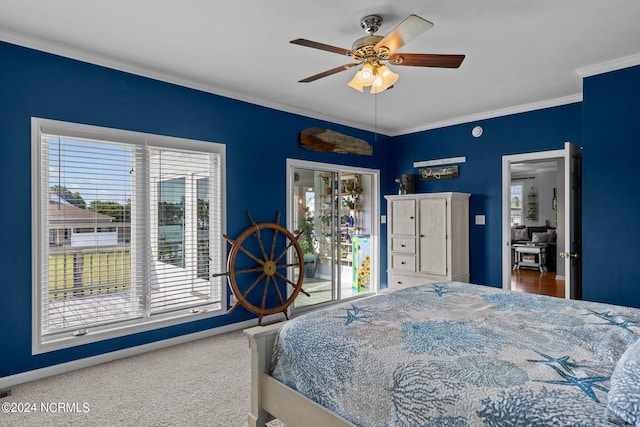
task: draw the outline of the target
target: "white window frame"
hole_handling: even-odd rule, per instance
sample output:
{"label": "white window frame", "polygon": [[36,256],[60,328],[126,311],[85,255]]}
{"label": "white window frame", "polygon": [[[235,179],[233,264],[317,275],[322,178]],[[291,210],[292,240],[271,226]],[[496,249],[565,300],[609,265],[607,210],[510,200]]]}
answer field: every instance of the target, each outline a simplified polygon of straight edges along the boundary
{"label": "white window frame", "polygon": [[[44,336],[42,328],[42,313],[43,293],[41,280],[42,272],[46,265],[43,261],[48,252],[49,235],[46,220],[46,206],[44,206],[42,192],[49,188],[43,189],[43,176],[46,172],[42,170],[43,159],[42,146],[42,135],[53,134],[78,139],[113,142],[136,145],[150,145],[163,148],[217,154],[220,160],[219,200],[220,220],[217,225],[210,227],[221,233],[210,242],[219,244],[217,261],[223,268],[226,264],[226,243],[222,237],[226,230],[226,148],[224,144],[193,140],[80,124],[37,118],[33,117],[31,121],[32,133],[32,321],[32,354],[37,354],[152,330],[213,317],[225,314],[227,309],[227,287],[224,278],[209,278],[218,281],[220,296],[220,303],[209,306],[199,306],[196,310],[192,307],[161,314],[149,315],[149,310],[145,308],[143,317],[81,330],[81,333],[64,333]],[[148,289],[148,284],[141,284]]]}

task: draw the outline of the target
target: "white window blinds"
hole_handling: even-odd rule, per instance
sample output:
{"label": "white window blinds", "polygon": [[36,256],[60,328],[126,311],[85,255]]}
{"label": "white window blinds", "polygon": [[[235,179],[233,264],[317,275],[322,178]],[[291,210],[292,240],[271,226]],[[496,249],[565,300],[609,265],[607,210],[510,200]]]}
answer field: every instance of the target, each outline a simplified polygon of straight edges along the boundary
{"label": "white window blinds", "polygon": [[206,313],[218,313],[223,309],[224,291],[222,278],[211,279],[211,273],[224,270],[223,216],[223,190],[224,148],[218,144],[198,142],[99,128],[45,121],[34,128],[39,135],[36,175],[38,196],[35,215],[37,260],[34,264],[34,287],[39,297],[36,302],[38,334],[42,343],[58,340],[62,336],[81,337],[103,331],[154,322],[160,319]]}
{"label": "white window blinds", "polygon": [[132,161],[134,150],[127,146],[103,142],[80,140],[45,134],[42,138],[42,160],[41,205],[43,209],[43,226],[47,229],[48,240],[42,259],[44,264],[41,269],[42,331],[46,334],[72,329],[82,329],[106,323],[140,317],[142,313],[143,289],[134,275],[144,268],[139,257],[132,256],[131,228],[132,176]]}
{"label": "white window blinds", "polygon": [[211,215],[219,216],[219,206],[210,204],[216,200],[211,195],[211,190],[216,189],[220,179],[216,174],[219,156],[215,155],[154,148],[150,149],[150,184],[149,191],[151,211],[150,231],[151,242],[150,312],[153,314],[220,300],[220,291],[210,283],[210,251]]}

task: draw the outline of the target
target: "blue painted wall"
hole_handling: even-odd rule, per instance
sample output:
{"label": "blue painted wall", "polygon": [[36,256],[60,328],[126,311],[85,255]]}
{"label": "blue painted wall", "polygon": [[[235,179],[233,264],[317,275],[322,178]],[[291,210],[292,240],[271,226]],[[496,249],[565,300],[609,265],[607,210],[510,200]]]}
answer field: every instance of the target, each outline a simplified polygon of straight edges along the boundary
{"label": "blue painted wall", "polygon": [[[5,244],[0,252],[0,292],[0,340],[3,344],[0,377],[207,329],[252,318],[241,308],[230,315],[36,356],[31,356],[31,229],[30,120],[32,116],[224,143],[227,147],[227,233],[236,236],[247,226],[246,211],[251,211],[257,220],[271,220],[277,211],[286,212],[285,159],[292,158],[381,169],[381,194],[392,194],[398,189],[393,179],[405,173],[415,173],[413,161],[467,155],[467,163],[460,165],[460,178],[444,181],[417,181],[417,192],[459,191],[472,193],[470,215],[485,214],[486,226],[471,225],[471,281],[500,287],[501,277],[501,155],[562,148],[565,140],[584,146],[584,298],[640,307],[637,283],[640,278],[635,253],[638,234],[638,174],[634,168],[639,146],[631,131],[640,114],[640,67],[585,79],[584,102],[390,138],[378,136],[373,157],[311,152],[298,147],[298,132],[309,126],[325,127],[373,142],[374,138],[369,132],[282,112],[0,42],[0,159],[6,208],[0,212]],[[386,226],[381,226],[382,287],[386,286]],[[477,123],[485,129],[482,138],[475,139],[469,133]]]}
{"label": "blue painted wall", "polygon": [[640,307],[640,258],[638,244],[640,237],[640,170],[638,163],[640,156],[640,138],[638,128],[640,121],[640,65],[584,79],[583,116],[584,129],[583,176],[583,299]]}
{"label": "blue painted wall", "polygon": [[[412,167],[415,161],[467,156],[466,163],[459,164],[459,178],[440,180],[416,180],[416,192],[456,191],[470,193],[470,264],[471,282],[498,287],[502,287],[502,194],[502,155],[562,149],[566,140],[581,146],[581,103],[574,103],[569,105],[502,117],[478,122],[464,124],[401,136],[393,139],[392,174],[396,176],[407,173],[417,174],[418,170]],[[471,129],[478,124],[485,130],[480,138],[471,136]],[[474,225],[474,216],[485,215],[486,225]]]}
{"label": "blue painted wall", "polygon": [[255,221],[274,221],[277,210],[282,213],[281,223],[286,224],[285,161],[289,158],[382,169],[388,162],[385,138],[378,135],[373,157],[312,152],[298,147],[299,131],[308,127],[324,127],[369,141],[375,141],[371,133],[250,104],[5,43],[0,43],[0,166],[3,178],[5,209],[0,210],[4,243],[0,252],[0,314],[0,340],[3,344],[0,367],[0,377],[115,350],[200,331],[254,317],[241,308],[229,315],[36,356],[31,356],[31,116],[223,143],[227,148],[227,234],[238,236],[249,224],[246,212],[251,211]]}
{"label": "blue painted wall", "polygon": [[[636,125],[640,116],[640,65],[587,78],[583,85],[583,102],[401,136],[392,140],[391,176],[418,172],[412,167],[413,161],[462,156],[467,156],[467,163],[460,164],[460,178],[440,181],[417,181],[416,192],[458,191],[471,193],[471,282],[501,287],[501,157],[505,155],[563,148],[564,142],[569,141],[583,148],[583,249],[583,299],[636,307],[640,307],[640,266],[637,245],[640,234],[640,172],[637,164],[640,157],[640,144]],[[479,124],[485,130],[481,138],[472,138],[470,129]],[[486,226],[473,225],[473,217],[478,214],[486,215]]]}

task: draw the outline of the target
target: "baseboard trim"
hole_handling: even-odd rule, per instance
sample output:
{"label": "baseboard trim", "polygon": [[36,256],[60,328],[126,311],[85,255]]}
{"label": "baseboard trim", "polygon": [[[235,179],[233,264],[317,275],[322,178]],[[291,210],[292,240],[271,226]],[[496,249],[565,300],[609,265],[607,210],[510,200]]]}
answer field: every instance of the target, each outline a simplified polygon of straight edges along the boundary
{"label": "baseboard trim", "polygon": [[560,275],[556,274],[555,279],[558,280],[565,280],[565,276],[564,275]]}
{"label": "baseboard trim", "polygon": [[[0,389],[7,389],[17,385],[76,370],[89,367],[108,362],[176,345],[225,333],[256,326],[256,319],[253,319],[199,332],[172,338],[102,354],[46,367],[12,375],[0,378]],[[268,320],[269,316],[265,316],[263,322]]]}

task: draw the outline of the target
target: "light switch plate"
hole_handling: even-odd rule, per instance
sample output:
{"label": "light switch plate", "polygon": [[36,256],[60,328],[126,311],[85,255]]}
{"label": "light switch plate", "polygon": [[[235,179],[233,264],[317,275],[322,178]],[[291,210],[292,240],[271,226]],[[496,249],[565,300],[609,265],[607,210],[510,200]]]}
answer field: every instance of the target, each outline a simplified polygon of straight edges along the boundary
{"label": "light switch plate", "polygon": [[485,215],[475,215],[475,224],[478,225],[485,225]]}
{"label": "light switch plate", "polygon": [[387,220],[387,219],[386,215],[381,215],[380,220],[381,224],[386,224]]}

